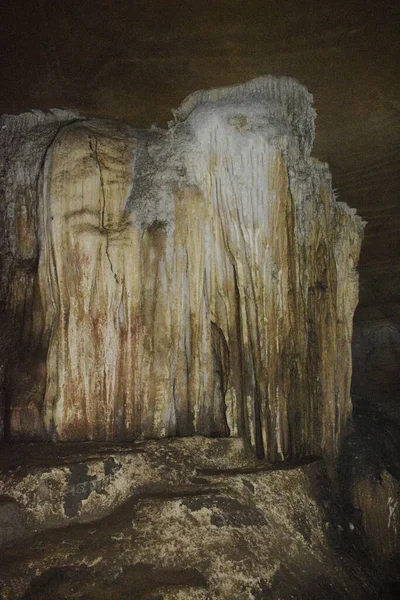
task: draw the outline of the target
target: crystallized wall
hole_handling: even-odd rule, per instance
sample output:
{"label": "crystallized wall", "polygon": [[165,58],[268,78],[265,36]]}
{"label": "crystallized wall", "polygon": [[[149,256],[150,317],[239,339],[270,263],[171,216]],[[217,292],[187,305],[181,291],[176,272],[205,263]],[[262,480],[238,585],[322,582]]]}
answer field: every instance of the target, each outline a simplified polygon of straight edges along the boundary
{"label": "crystallized wall", "polygon": [[6,434],[13,439],[96,440],[131,440],[136,438],[192,435],[245,437],[258,456],[273,460],[313,454],[336,455],[350,418],[350,396],[352,319],[358,296],[357,264],[363,225],[352,209],[334,199],[328,167],[311,158],[315,116],[307,90],[289,78],[261,77],[243,85],[192,94],[175,113],[168,130],[139,131],[113,122],[90,120],[60,111],[2,117],[2,196],[0,205],[2,278],[1,287],[3,334],[0,376]]}

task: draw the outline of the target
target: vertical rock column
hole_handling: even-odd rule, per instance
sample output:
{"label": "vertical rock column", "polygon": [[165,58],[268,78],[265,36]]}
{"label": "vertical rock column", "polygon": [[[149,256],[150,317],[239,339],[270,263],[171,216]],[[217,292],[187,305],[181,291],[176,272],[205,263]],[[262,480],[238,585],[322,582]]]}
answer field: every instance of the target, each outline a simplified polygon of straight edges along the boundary
{"label": "vertical rock column", "polygon": [[176,113],[177,120],[189,124],[196,141],[192,166],[195,179],[212,213],[214,254],[210,264],[215,284],[211,292],[210,319],[223,334],[230,355],[227,396],[236,400],[238,432],[247,438],[258,456],[274,461],[288,457],[323,453],[331,458],[337,455],[350,421],[351,405],[350,397],[352,320],[358,297],[358,279],[355,267],[358,261],[363,225],[356,213],[334,198],[328,167],[310,157],[314,131],[314,114],[309,93],[290,79],[260,78],[242,86],[192,94]]}
{"label": "vertical rock column", "polygon": [[[336,457],[350,419],[351,333],[358,288],[356,267],[363,227],[359,218],[333,195],[328,167],[310,158],[315,116],[307,90],[288,78],[263,77],[242,85],[193,94],[183,102],[168,130],[142,132],[106,121],[71,119],[59,124],[46,144],[44,117],[37,117],[34,165],[28,160],[30,148],[25,141],[15,179],[9,176],[5,184],[7,198],[23,197],[34,224],[31,237],[15,236],[17,220],[14,212],[5,218],[5,230],[17,241],[7,256],[8,268],[3,287],[6,311],[23,326],[17,337],[17,359],[5,367],[6,427],[11,437],[62,440],[118,440],[199,434],[209,436],[243,436],[258,457],[274,461],[313,454]],[[32,253],[32,283],[21,311],[17,259],[26,238]],[[40,382],[30,392],[15,383],[16,370],[27,381]]]}

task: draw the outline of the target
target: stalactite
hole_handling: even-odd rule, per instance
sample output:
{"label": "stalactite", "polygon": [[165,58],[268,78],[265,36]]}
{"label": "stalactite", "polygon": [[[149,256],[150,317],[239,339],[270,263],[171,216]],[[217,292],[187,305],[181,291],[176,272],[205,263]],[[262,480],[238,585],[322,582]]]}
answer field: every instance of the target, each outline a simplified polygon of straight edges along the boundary
{"label": "stalactite", "polygon": [[[4,313],[22,324],[17,361],[4,367],[8,428],[12,439],[115,440],[200,434],[207,436],[243,436],[258,457],[274,461],[312,454],[337,455],[350,418],[351,335],[358,290],[356,268],[363,226],[352,210],[334,199],[328,167],[310,157],[315,121],[310,96],[303,86],[288,78],[262,77],[243,85],[193,94],[179,107],[168,130],[140,131],[119,124],[62,115],[53,120],[42,113],[3,118],[4,156],[20,156],[6,163],[2,212],[6,237],[2,240]],[[29,285],[22,289],[21,261],[29,260]],[[26,381],[25,387],[17,384],[16,377]]]}

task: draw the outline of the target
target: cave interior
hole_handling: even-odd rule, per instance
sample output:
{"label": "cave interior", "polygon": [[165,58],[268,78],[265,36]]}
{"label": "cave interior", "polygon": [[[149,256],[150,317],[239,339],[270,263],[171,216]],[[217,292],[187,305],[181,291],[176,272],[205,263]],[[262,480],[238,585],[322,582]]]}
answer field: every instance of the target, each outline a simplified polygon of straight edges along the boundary
{"label": "cave interior", "polygon": [[[0,592],[1,600],[87,598],[195,599],[397,598],[400,588],[400,404],[399,7],[394,1],[356,0],[329,2],[282,0],[163,0],[9,1],[3,3],[0,40],[4,68],[0,103],[4,137],[0,178],[1,245],[7,249],[12,225],[17,232],[18,260],[1,254],[0,291],[8,287],[0,305],[1,440],[0,445]],[[265,188],[278,200],[267,216],[280,235],[267,258],[281,269],[261,275],[258,246],[246,237],[249,216],[226,210],[225,195],[236,199],[245,189],[256,218]],[[119,300],[127,332],[115,334],[113,320],[88,325],[71,302],[68,306],[69,324],[63,327],[61,306],[76,294],[91,313],[140,288],[141,327],[153,334],[141,337],[135,305]],[[89,248],[87,272],[75,266],[77,242],[55,223],[69,211]],[[234,172],[256,171],[259,157],[267,158],[268,176],[260,168],[256,192],[236,186],[219,156],[230,157]],[[252,81],[250,108],[229,104],[230,92],[193,95],[197,90],[226,89]],[[261,131],[258,99],[261,89],[273,106],[262,142],[254,141],[252,122]],[[305,273],[309,294],[304,315],[290,295]],[[10,216],[8,199],[27,196],[26,208]],[[92,214],[101,202],[100,229],[93,233]],[[272,357],[266,366],[253,347],[258,346]],[[222,117],[236,132],[224,137]],[[294,78],[300,88],[273,82]],[[265,311],[269,335],[259,327]],[[214,254],[209,257],[207,235],[213,239]],[[185,304],[201,319],[190,321]],[[117,376],[113,359],[118,351],[120,366]],[[169,254],[179,257],[169,272]],[[277,138],[288,140],[276,153]],[[105,281],[93,292],[92,280]],[[200,265],[211,278],[200,279]],[[37,413],[35,397],[45,402]],[[212,290],[203,302],[203,286]],[[282,346],[274,359],[276,338]],[[139,408],[130,409],[132,394]],[[79,372],[79,385],[69,374]],[[96,399],[105,396],[101,410]]]}

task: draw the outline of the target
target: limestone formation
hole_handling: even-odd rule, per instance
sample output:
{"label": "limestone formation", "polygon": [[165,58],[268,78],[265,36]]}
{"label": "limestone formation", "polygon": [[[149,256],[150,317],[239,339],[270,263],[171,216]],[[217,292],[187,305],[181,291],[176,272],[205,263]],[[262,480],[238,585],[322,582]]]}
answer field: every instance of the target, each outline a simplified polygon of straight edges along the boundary
{"label": "limestone formation", "polygon": [[[41,443],[33,447],[7,448],[0,458],[0,500],[0,523],[18,509],[26,524],[25,533],[15,521],[8,523],[9,543],[0,547],[0,586],[3,600],[129,599],[148,600],[253,600],[279,599],[372,600],[382,599],[376,575],[354,547],[358,534],[336,509],[329,496],[323,460],[301,465],[279,465],[251,464],[240,439],[192,438],[138,442],[128,445],[92,444],[58,444],[55,449]],[[345,527],[352,545],[345,544],[340,534]]]}
{"label": "limestone formation", "polygon": [[357,264],[363,225],[356,213],[335,199],[327,166],[310,157],[314,133],[312,99],[304,87],[289,78],[262,77],[242,85],[193,94],[184,101],[167,130],[139,131],[115,122],[94,120],[59,111],[2,117],[1,271],[0,297],[3,323],[17,323],[3,346],[3,399],[6,433],[11,439],[116,441],[191,435],[243,437],[258,457],[275,461],[290,457],[321,454],[334,459],[349,425],[352,319],[358,296]]}

